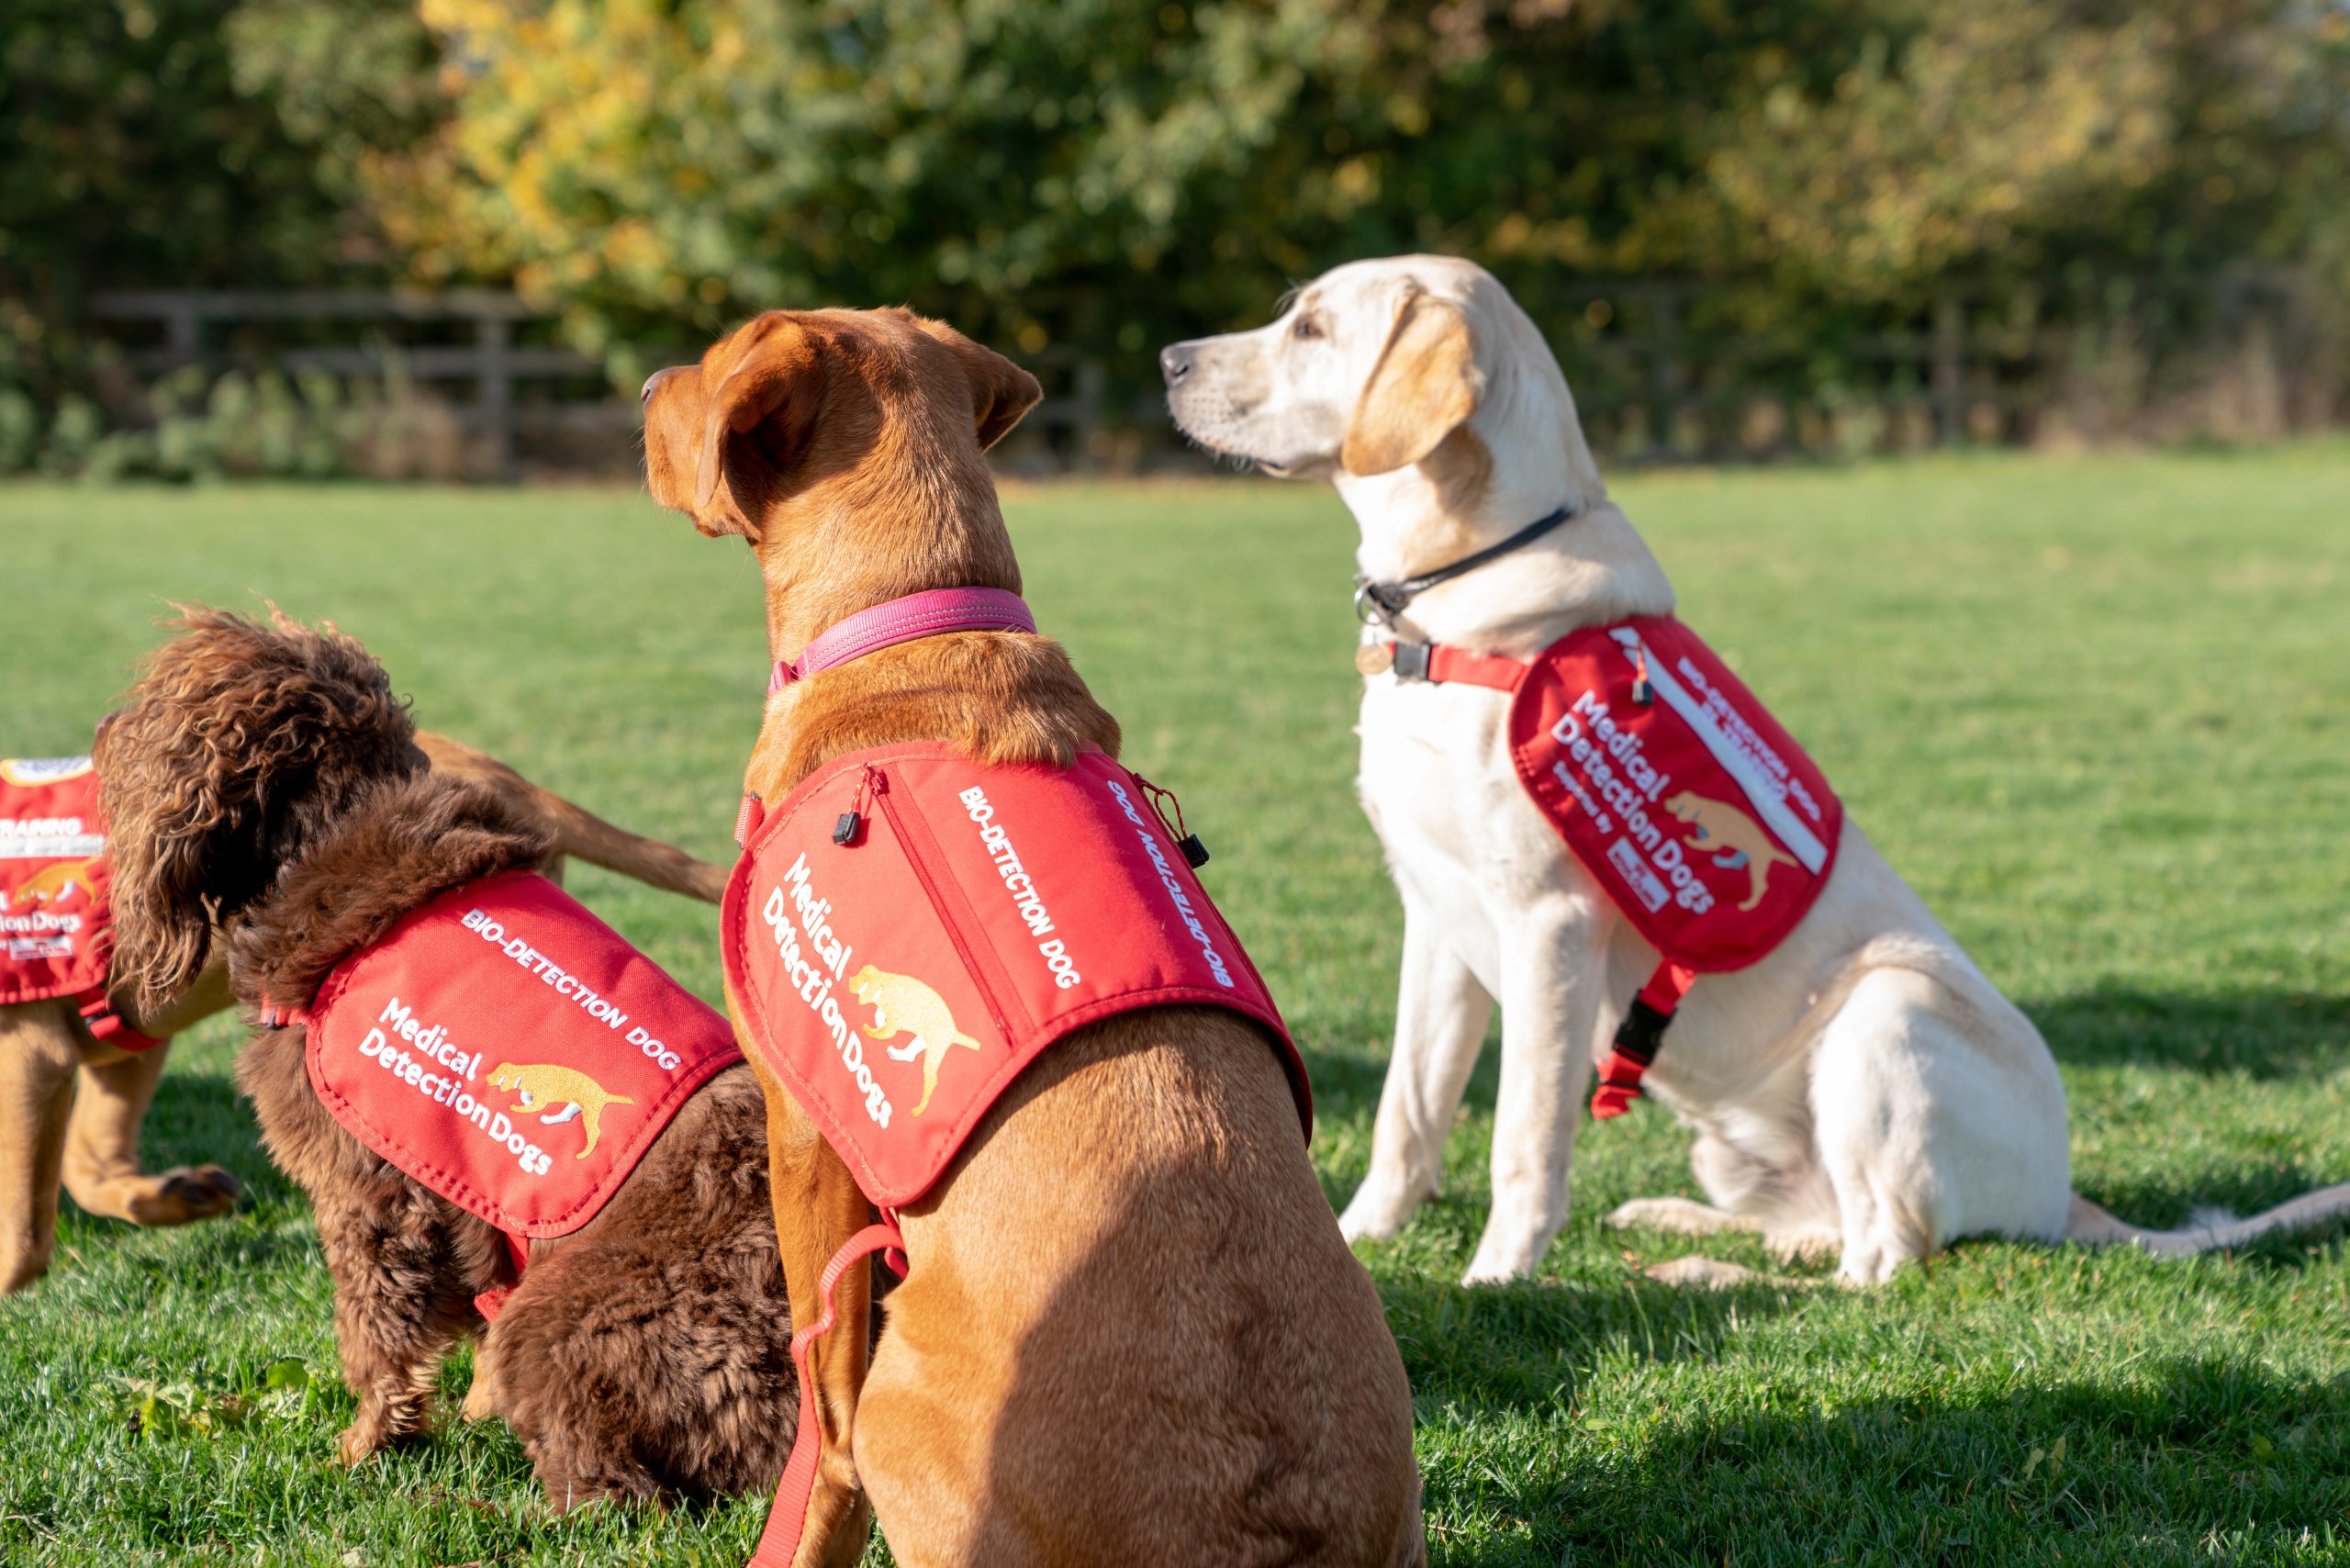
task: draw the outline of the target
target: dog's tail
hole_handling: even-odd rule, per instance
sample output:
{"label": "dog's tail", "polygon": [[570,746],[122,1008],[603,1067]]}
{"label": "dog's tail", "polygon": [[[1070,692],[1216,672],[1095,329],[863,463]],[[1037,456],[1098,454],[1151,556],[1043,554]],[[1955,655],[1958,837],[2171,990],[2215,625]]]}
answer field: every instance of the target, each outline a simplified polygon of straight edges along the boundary
{"label": "dog's tail", "polygon": [[2266,1235],[2305,1228],[2350,1215],[2350,1182],[2311,1191],[2250,1218],[2239,1219],[2222,1213],[2199,1217],[2184,1228],[2166,1231],[2145,1229],[2124,1222],[2101,1206],[2075,1193],[2072,1197],[2065,1235],[2067,1241],[2092,1245],[2133,1244],[2159,1256],[2176,1257],[2241,1246]]}
{"label": "dog's tail", "polygon": [[701,860],[669,844],[625,831],[532,781],[494,757],[443,735],[420,732],[416,738],[437,772],[465,778],[487,786],[544,823],[555,836],[558,851],[654,886],[715,904],[722,899],[730,873],[724,868]]}

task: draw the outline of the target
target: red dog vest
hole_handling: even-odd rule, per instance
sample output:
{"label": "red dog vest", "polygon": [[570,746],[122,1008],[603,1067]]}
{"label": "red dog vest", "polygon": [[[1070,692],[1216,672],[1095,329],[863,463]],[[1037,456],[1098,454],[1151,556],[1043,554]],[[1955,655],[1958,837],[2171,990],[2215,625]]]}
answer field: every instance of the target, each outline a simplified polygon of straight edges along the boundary
{"label": "red dog vest", "polygon": [[147,1049],[158,1042],[128,1028],[106,1003],[111,941],[108,869],[97,776],[88,757],[0,760],[0,1004],[62,997],[74,999],[95,1037],[127,1050]]}
{"label": "red dog vest", "polygon": [[[1154,789],[1103,754],[1082,754],[1070,767],[984,767],[941,745],[914,743],[855,753],[811,774],[770,816],[747,799],[738,836],[744,846],[722,904],[722,948],[730,992],[748,1036],[850,1168],[868,1199],[890,1210],[928,1192],[1002,1091],[1052,1043],[1086,1024],[1138,1008],[1183,1003],[1227,1007],[1261,1025],[1278,1046],[1306,1134],[1311,1135],[1311,1093],[1303,1063],[1259,974],[1194,877],[1186,848],[1158,814]],[[815,1400],[803,1396],[794,1449],[750,1568],[787,1568],[796,1556],[822,1443]],[[876,1250],[904,1273],[894,1222],[863,1229],[834,1256],[820,1279],[822,1316],[796,1327],[791,1351],[805,1389],[809,1345],[834,1326],[833,1286]]]}
{"label": "red dog vest", "polygon": [[378,942],[343,959],[326,979],[308,1009],[280,1015],[265,1005],[262,1022],[308,1024],[307,1067],[314,1091],[341,1124],[369,1148],[448,1200],[517,1238],[567,1236],[597,1215],[688,1096],[741,1054],[727,1022],[545,877],[514,870],[445,892],[404,917]]}
{"label": "red dog vest", "polygon": [[1796,927],[1828,881],[1838,851],[1843,808],[1820,770],[1699,637],[1673,618],[1642,617],[1568,634],[1530,663],[1397,644],[1389,655],[1400,677],[1481,685],[1513,693],[1508,729],[1513,761],[1523,783],[1561,837],[1663,960],[1634,1005],[1602,1070],[1593,1114],[1601,1120],[1628,1109],[1670,1017],[1696,973],[1740,969],[1768,955]]}
{"label": "red dog vest", "polygon": [[1000,1094],[1049,1045],[1084,1024],[1140,1008],[1187,1002],[1227,1007],[1259,1023],[1277,1042],[1307,1130],[1312,1117],[1305,1074],[1274,1002],[1152,804],[1152,789],[1105,755],[1085,754],[1069,767],[982,767],[942,745],[912,744],[856,753],[813,773],[772,814],[750,825],[721,911],[726,980],[751,1039],[848,1164],[869,1199],[885,1208],[905,1205],[928,1191]]}

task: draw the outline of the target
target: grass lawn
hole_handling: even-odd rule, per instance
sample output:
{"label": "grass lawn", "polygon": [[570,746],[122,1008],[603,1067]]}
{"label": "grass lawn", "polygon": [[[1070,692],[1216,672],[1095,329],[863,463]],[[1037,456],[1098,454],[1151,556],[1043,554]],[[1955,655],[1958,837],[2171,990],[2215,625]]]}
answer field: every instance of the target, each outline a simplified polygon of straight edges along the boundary
{"label": "grass lawn", "polygon": [[[2051,1038],[2071,1097],[2076,1183],[2132,1220],[2170,1224],[2207,1202],[2248,1210],[2350,1174],[2350,446],[2249,455],[1940,461],[1853,471],[1639,476],[1618,489],[1681,588],[1683,610],[1807,744],[1893,862]],[[1696,1244],[1603,1232],[1597,1217],[1632,1195],[1694,1192],[1680,1132],[1652,1103],[1582,1139],[1571,1223],[1533,1283],[1469,1292],[1457,1283],[1483,1217],[1494,1077],[1490,1050],[1449,1149],[1449,1189],[1397,1243],[1368,1250],[1415,1385],[1433,1557],[1449,1564],[2350,1562],[2350,1260],[2341,1231],[2189,1261],[1975,1241],[1866,1295],[1823,1287],[1677,1294],[1636,1271]],[[367,641],[429,724],[477,742],[613,818],[722,859],[767,675],[753,561],[627,492],[342,489],[0,489],[9,654],[0,749],[21,756],[79,751],[169,597],[328,615]],[[182,1041],[147,1134],[151,1164],[219,1159],[252,1190],[231,1219],[151,1234],[69,1211],[51,1277],[0,1308],[0,1560],[12,1562],[740,1563],[767,1509],[764,1497],[666,1518],[618,1511],[551,1518],[503,1429],[456,1429],[346,1474],[330,1458],[352,1404],[336,1376],[328,1282],[304,1201],[268,1164],[229,1075],[241,1032],[223,1017]],[[1006,502],[1037,612],[1127,727],[1129,762],[1175,789],[1215,855],[1205,878],[1283,1002],[1317,1078],[1319,1169],[1339,1202],[1362,1172],[1392,1008],[1400,914],[1352,793],[1351,523],[1326,490],[1242,481],[1016,490]],[[585,868],[571,885],[708,998],[719,996],[711,913]],[[1734,1239],[1706,1249],[1762,1265],[1762,1252]]]}

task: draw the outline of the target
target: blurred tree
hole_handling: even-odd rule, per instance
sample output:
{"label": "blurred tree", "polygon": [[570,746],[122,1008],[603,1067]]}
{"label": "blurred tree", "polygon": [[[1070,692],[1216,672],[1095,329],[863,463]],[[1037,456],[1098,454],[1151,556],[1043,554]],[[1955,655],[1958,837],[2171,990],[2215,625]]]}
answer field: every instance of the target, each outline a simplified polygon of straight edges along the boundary
{"label": "blurred tree", "polygon": [[1479,254],[1536,297],[1561,273],[1738,278],[1758,320],[1822,300],[1912,300],[1947,274],[2032,274],[2078,260],[2114,269],[2209,264],[2231,255],[2311,256],[2350,207],[2350,71],[2340,12],[2300,0],[1783,0],[1635,6],[1627,0],[1231,0],[1149,7],[1094,0],[422,0],[450,62],[455,113],[442,134],[376,171],[388,222],[428,276],[503,272],[565,305],[591,344],[707,329],[770,303],[907,300],[1020,349],[1058,342],[1133,357],[1167,337],[1262,316],[1281,286],[1350,255],[1432,247]]}
{"label": "blurred tree", "polygon": [[404,274],[426,283],[510,281],[563,308],[573,340],[611,355],[616,374],[770,304],[907,302],[1032,356],[1048,344],[1110,360],[1138,387],[1158,342],[1263,318],[1282,288],[1348,257],[1420,248],[1463,252],[1491,263],[1549,324],[1575,313],[1590,278],[1697,277],[1719,330],[1804,337],[1832,380],[1868,332],[1917,309],[1951,279],[2086,286],[2107,275],[2201,276],[2246,257],[2299,264],[2350,302],[2350,5],[2328,0],[20,0],[0,15],[0,351],[68,328],[78,294],[120,283],[278,284]]}
{"label": "blurred tree", "polygon": [[403,0],[340,0],[333,6],[272,0],[241,6],[222,0],[13,0],[0,14],[0,381],[50,391],[81,377],[79,313],[91,293],[126,286],[263,286],[386,273],[397,259],[374,238],[350,174],[372,146],[408,142],[428,129],[432,116],[415,83],[432,85],[433,42]]}

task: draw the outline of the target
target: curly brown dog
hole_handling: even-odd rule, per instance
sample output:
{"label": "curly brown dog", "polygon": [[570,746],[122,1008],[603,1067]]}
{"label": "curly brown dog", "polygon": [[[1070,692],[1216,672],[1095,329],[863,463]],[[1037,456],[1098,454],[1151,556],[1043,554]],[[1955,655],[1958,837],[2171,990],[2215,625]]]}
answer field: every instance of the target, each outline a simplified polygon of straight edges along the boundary
{"label": "curly brown dog", "polygon": [[[240,1187],[229,1171],[211,1164],[149,1173],[139,1163],[138,1138],[169,1058],[170,1037],[230,1004],[225,960],[215,958],[185,991],[142,1013],[125,992],[113,997],[114,1009],[134,1032],[160,1041],[151,1048],[131,1052],[95,1038],[72,1002],[61,1000],[0,1004],[0,1295],[24,1288],[44,1274],[53,1254],[61,1184],[84,1212],[151,1227],[184,1225],[227,1213]],[[559,879],[562,857],[575,857],[660,888],[716,903],[726,872],[666,844],[626,832],[522,777],[505,763],[448,737],[422,732],[415,738],[436,774],[472,780],[545,827],[557,846],[546,870]]]}
{"label": "curly brown dog", "polygon": [[[1088,1025],[1060,1040],[997,1102],[935,1189],[899,1215],[912,1271],[892,1294],[869,1362],[863,1335],[834,1333],[814,1342],[823,1448],[798,1563],[856,1562],[873,1511],[901,1564],[1400,1564],[1425,1562],[1406,1378],[1372,1283],[1345,1245],[1304,1146],[1284,1071],[1254,1026],[1221,1009],[1157,1007]],[[765,314],[646,387],[651,493],[709,535],[740,534],[760,559],[773,657],[787,661],[843,618],[915,591],[973,587],[1017,591],[1021,577],[982,452],[1038,400],[1033,377],[942,324],[887,309]],[[1121,734],[1054,641],[1030,633],[967,632],[904,643],[789,684],[769,700],[746,784],[771,809],[829,758],[892,742],[946,741],[981,764],[1067,766],[1086,747],[1115,755]],[[849,1170],[752,1049],[767,1092],[776,1215],[794,1319],[815,1321],[820,1271],[873,1214]],[[845,1323],[865,1320],[871,1274],[852,1269],[833,1298]]]}
{"label": "curly brown dog", "polygon": [[[336,1293],[336,1327],[347,1379],[361,1402],[340,1451],[352,1463],[420,1429],[437,1366],[461,1338],[482,1336],[468,1416],[501,1415],[522,1438],[551,1503],[559,1508],[601,1497],[666,1499],[770,1486],[784,1463],[796,1402],[768,1204],[760,1090],[740,1062],[720,1071],[683,1103],[607,1205],[574,1235],[533,1242],[519,1284],[502,1234],[369,1151],[323,1104],[306,1068],[304,1026],[262,1028],[237,1068],[273,1158],[309,1195]],[[480,778],[432,773],[381,667],[354,642],[335,633],[197,610],[156,654],[96,744],[115,876],[117,977],[141,1007],[186,993],[217,943],[238,1002],[258,1016],[264,1002],[307,1003],[333,966],[442,891],[546,861],[557,842],[540,814]],[[535,1036],[484,1029],[482,1048],[532,1061]],[[475,1296],[512,1287],[486,1333]]]}

